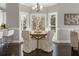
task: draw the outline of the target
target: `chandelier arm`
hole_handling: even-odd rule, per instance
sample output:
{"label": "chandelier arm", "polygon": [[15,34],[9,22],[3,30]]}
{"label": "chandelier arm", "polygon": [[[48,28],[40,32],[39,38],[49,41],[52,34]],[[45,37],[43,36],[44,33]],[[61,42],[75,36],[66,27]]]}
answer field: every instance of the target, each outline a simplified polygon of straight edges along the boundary
{"label": "chandelier arm", "polygon": [[41,7],[39,3],[38,3],[33,7],[31,8],[37,12],[39,12],[41,9]]}

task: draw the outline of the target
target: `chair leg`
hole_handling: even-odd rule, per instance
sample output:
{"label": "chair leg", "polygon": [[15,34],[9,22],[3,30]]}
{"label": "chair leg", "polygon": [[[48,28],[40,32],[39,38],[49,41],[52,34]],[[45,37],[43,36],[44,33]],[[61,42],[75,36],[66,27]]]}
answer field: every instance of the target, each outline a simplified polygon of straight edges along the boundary
{"label": "chair leg", "polygon": [[79,51],[78,50],[74,50],[73,46],[72,48],[72,55],[77,56],[79,56]]}

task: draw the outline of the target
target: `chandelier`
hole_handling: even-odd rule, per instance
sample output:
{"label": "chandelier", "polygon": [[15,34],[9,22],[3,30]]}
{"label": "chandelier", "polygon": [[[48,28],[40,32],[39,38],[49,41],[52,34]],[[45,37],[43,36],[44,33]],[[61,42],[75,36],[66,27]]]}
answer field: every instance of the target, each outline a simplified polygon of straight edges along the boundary
{"label": "chandelier", "polygon": [[34,11],[38,12],[44,7],[38,3],[36,5],[32,7],[32,10],[36,10]]}

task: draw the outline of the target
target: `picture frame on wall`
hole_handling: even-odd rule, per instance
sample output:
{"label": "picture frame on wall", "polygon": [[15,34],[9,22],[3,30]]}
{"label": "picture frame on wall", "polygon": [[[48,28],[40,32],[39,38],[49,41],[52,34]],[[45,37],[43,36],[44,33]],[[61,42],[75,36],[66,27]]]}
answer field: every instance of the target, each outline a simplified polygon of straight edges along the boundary
{"label": "picture frame on wall", "polygon": [[72,13],[68,14],[70,13],[66,14],[64,14],[64,25],[79,25],[79,14]]}

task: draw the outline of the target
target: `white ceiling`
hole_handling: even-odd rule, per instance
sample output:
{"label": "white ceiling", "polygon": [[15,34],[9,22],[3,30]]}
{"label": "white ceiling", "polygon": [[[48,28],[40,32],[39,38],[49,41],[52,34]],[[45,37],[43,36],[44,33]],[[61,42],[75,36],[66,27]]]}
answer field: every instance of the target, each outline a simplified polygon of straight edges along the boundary
{"label": "white ceiling", "polygon": [[[57,3],[38,3],[44,7],[49,7],[56,4]],[[22,3],[20,4],[24,5],[28,7],[31,7],[35,5],[37,3]]]}

